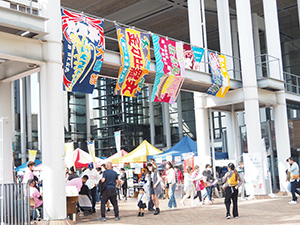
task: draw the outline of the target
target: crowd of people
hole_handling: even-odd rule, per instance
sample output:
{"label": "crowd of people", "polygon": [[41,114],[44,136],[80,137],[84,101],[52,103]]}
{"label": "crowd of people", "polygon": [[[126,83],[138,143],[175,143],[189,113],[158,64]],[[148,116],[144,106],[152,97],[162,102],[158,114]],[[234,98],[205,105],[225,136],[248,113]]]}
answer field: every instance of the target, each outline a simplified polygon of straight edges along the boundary
{"label": "crowd of people", "polygon": [[[144,217],[146,208],[155,215],[160,215],[160,199],[168,199],[168,210],[177,208],[176,193],[183,185],[183,198],[179,197],[181,206],[195,206],[207,203],[213,204],[213,189],[218,185],[222,183],[222,187],[225,197],[226,218],[230,220],[232,214],[234,218],[238,218],[238,196],[240,192],[241,198],[245,198],[245,194],[244,169],[241,161],[236,169],[233,163],[229,163],[225,171],[220,171],[223,175],[221,181],[214,176],[211,165],[207,164],[202,174],[199,166],[195,164],[194,168],[187,166],[184,170],[184,174],[178,167],[174,167],[171,162],[166,162],[165,168],[159,167],[151,158],[140,175],[134,174],[133,177],[134,183],[144,183],[143,187],[139,188],[137,197],[138,217]],[[96,169],[93,163],[89,163],[88,168],[83,170],[79,177],[74,167],[66,168],[66,186],[75,186],[81,198],[85,198],[90,204],[77,204],[78,210],[83,212],[85,216],[89,215],[96,212],[96,202],[101,201],[101,216],[100,221],[106,221],[106,211],[110,211],[110,204],[113,206],[115,219],[120,221],[119,212],[118,200],[127,200],[128,192],[128,175],[123,167],[120,170],[120,174],[114,171],[111,161]],[[28,162],[28,168],[23,177],[23,183],[29,183],[30,196],[34,201],[34,206],[38,215],[34,215],[34,219],[38,218],[42,218],[43,202],[42,184],[33,174],[34,162]],[[297,187],[299,180],[299,167],[292,157],[287,160],[288,164],[287,179],[290,181],[288,189],[292,194],[292,200],[289,204],[297,204],[297,199],[296,194],[300,195]],[[231,202],[233,207],[231,215],[230,211]],[[186,203],[189,198],[190,203]],[[205,192],[203,196],[201,192]]]}

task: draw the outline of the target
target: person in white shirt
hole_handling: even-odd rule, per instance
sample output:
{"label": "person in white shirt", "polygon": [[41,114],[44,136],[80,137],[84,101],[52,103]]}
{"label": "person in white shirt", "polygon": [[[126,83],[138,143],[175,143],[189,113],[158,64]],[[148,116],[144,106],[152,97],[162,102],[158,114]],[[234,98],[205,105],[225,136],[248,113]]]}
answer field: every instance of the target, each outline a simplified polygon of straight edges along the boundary
{"label": "person in white shirt", "polygon": [[186,169],[186,171],[188,172],[184,173],[184,188],[185,194],[183,198],[180,202],[183,206],[185,206],[184,202],[189,196],[191,201],[191,206],[194,206],[194,201],[193,203],[194,197],[194,187],[192,175],[192,167],[190,166],[189,165]]}
{"label": "person in white shirt", "polygon": [[289,160],[290,167],[288,169],[290,173],[290,181],[291,187],[292,201],[289,202],[289,204],[297,204],[297,198],[295,193],[298,193],[296,194],[300,195],[300,193],[297,189],[297,184],[299,180],[299,167],[297,163],[296,163],[292,157],[290,157]]}
{"label": "person in white shirt", "polygon": [[170,199],[169,200],[168,207],[169,209],[176,208],[177,206],[176,200],[175,198],[176,180],[175,175],[175,171],[173,166],[171,162],[167,162],[166,165],[167,170],[166,175],[167,182],[169,186],[169,195]]}
{"label": "person in white shirt", "polygon": [[81,176],[82,177],[85,175],[87,175],[89,179],[87,180],[86,184],[91,191],[92,209],[92,213],[95,213],[96,211],[95,207],[97,199],[97,186],[99,182],[100,178],[100,177],[99,173],[94,169],[94,166],[92,162],[88,164],[88,169],[83,172]]}

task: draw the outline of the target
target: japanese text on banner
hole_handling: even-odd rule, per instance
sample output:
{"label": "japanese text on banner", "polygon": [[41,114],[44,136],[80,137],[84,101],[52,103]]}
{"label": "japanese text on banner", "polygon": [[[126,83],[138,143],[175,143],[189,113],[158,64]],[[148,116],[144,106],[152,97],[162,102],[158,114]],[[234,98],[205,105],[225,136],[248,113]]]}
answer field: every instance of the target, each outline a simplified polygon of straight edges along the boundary
{"label": "japanese text on banner", "polygon": [[142,33],[133,29],[127,29],[123,27],[116,25],[116,29],[118,40],[120,52],[121,62],[121,66],[119,72],[117,83],[115,90],[115,94],[122,95],[130,97],[137,97],[142,88],[142,87],[150,68],[150,35]]}
{"label": "japanese text on banner", "polygon": [[179,93],[184,80],[184,76],[185,70],[184,61],[183,46],[182,42],[177,42],[160,37],[154,34],[152,37],[153,40],[154,50],[156,61],[156,75],[154,83],[152,92],[151,101],[172,103],[173,104],[176,100]]}
{"label": "japanese text on banner", "polygon": [[64,9],[61,9],[64,46],[64,66],[63,70],[64,74],[63,81],[63,87],[65,91],[72,92],[92,93],[95,86],[103,63],[104,47],[104,43],[103,20],[94,19],[89,17],[68,11]]}

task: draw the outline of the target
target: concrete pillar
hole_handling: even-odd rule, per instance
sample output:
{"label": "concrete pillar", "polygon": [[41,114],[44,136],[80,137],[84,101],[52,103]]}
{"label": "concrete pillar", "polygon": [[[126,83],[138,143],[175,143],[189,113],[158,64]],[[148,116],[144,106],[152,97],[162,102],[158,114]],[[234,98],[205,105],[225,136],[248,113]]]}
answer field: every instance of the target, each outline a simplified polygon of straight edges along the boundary
{"label": "concrete pillar", "polygon": [[204,169],[205,164],[209,163],[210,164],[211,163],[210,150],[209,129],[208,112],[206,108],[205,107],[205,97],[204,99],[205,94],[195,92],[194,95],[195,118],[196,127],[197,145],[198,155],[200,159],[200,163],[201,169]]}
{"label": "concrete pillar", "polygon": [[236,0],[237,21],[239,34],[239,42],[241,59],[242,77],[244,93],[245,117],[246,126],[247,132],[247,141],[248,149],[249,153],[262,153],[261,136],[261,130],[259,110],[259,106],[257,85],[255,64],[253,40],[252,29],[251,13],[251,9],[250,0]]}
{"label": "concrete pillar", "polygon": [[240,73],[241,69],[240,66],[240,62],[239,58],[240,58],[238,42],[238,37],[237,22],[236,20],[232,20],[231,22],[232,34],[233,51],[234,61],[234,69],[235,73],[234,78],[238,80],[242,79],[241,78],[241,74]]}
{"label": "concrete pillar", "polygon": [[154,145],[155,145],[155,128],[154,111],[154,104],[150,99],[151,94],[152,96],[152,86],[148,85],[149,93],[149,106],[150,122],[149,120],[150,124],[150,128],[151,144]]}
{"label": "concrete pillar", "polygon": [[231,159],[236,159],[236,155],[235,140],[235,134],[233,130],[234,129],[233,118],[232,113],[231,112],[227,112],[225,113],[226,117],[226,126],[227,140],[228,154],[228,158]]}
{"label": "concrete pillar", "polygon": [[[206,163],[211,163],[210,150],[209,129],[208,116],[208,112],[205,106],[205,98],[203,93],[195,92],[194,95],[195,119],[196,127],[197,151],[198,151],[199,163],[200,169],[204,169]],[[190,44],[200,47],[205,47],[205,41],[206,33],[202,26],[206,27],[205,26],[204,22],[206,17],[202,17],[201,6],[202,0],[188,0],[188,12],[189,22]],[[201,64],[200,71],[205,71],[205,66]],[[205,9],[202,7],[202,11]],[[206,58],[206,54],[204,57]]]}
{"label": "concrete pillar", "polygon": [[[255,49],[255,61],[257,65],[256,66],[257,77],[259,78],[263,77],[262,66],[261,61],[261,52],[260,41],[259,28],[259,24],[257,12],[252,14],[253,28],[254,43]],[[260,64],[261,66],[259,66]]]}
{"label": "concrete pillar", "polygon": [[3,183],[14,183],[13,174],[13,168],[14,164],[13,162],[12,139],[12,123],[11,100],[12,102],[11,95],[11,83],[4,83],[0,81],[0,165],[0,184],[3,178]]}
{"label": "concrete pillar", "polygon": [[270,76],[275,79],[282,80],[283,80],[282,61],[281,48],[280,37],[278,17],[277,8],[277,1],[275,0],[263,0],[264,15],[265,23],[266,36],[267,52],[269,56],[275,57],[280,61],[274,61],[273,62],[274,58],[269,58],[269,62]]}
{"label": "concrete pillar", "polygon": [[64,144],[63,100],[63,93],[62,84],[63,80],[62,67],[62,55],[61,36],[62,38],[60,7],[60,0],[44,0],[42,6],[42,15],[50,19],[46,23],[48,35],[44,38],[43,47],[43,56],[45,64],[41,68],[40,76],[41,86],[41,113],[42,143],[43,179],[43,189],[44,193],[43,197],[44,217],[45,220],[55,221],[64,220],[66,217],[66,201],[65,178]]}
{"label": "concrete pillar", "polygon": [[167,103],[162,103],[163,120],[164,134],[164,135],[166,139],[166,145],[167,149],[171,148],[172,147],[171,136],[170,119],[169,104]]}
{"label": "concrete pillar", "polygon": [[[205,14],[203,14],[204,9],[204,5],[202,1],[203,0],[188,0],[188,9],[189,25],[190,43],[193,45],[200,47],[206,47],[206,38],[205,19]],[[205,64],[201,63],[200,66],[200,71],[206,71],[206,68]],[[206,52],[203,60],[205,61],[207,60],[206,56]]]}
{"label": "concrete pillar", "polygon": [[233,58],[228,56],[233,56],[232,45],[231,31],[230,16],[229,1],[227,0],[218,0],[216,1],[217,5],[217,9],[218,23],[219,32],[220,52],[223,54],[227,55],[226,58],[226,63],[228,74],[231,79],[234,78],[233,63]]}
{"label": "concrete pillar", "polygon": [[181,92],[180,92],[177,98],[177,108],[178,120],[178,124],[179,140],[181,140],[182,139],[184,135],[183,134],[183,127],[182,112],[182,107],[181,96]]}
{"label": "concrete pillar", "polygon": [[24,164],[27,160],[27,156],[28,154],[26,146],[26,103],[25,99],[26,95],[25,86],[26,88],[26,83],[25,79],[27,78],[22,78],[18,81],[20,81],[20,126],[21,144],[21,163]]}
{"label": "concrete pillar", "polygon": [[286,160],[291,154],[288,123],[288,122],[285,93],[284,91],[281,91],[276,93],[277,100],[277,104],[274,108],[274,123],[275,127],[276,143],[277,151],[278,167],[280,186],[280,191],[285,191],[286,189],[285,185],[286,181],[286,176],[285,172],[287,168],[286,167]]}
{"label": "concrete pillar", "polygon": [[26,106],[27,124],[27,143],[29,143],[28,149],[29,148],[33,149],[32,136],[32,119],[31,102],[31,78],[32,77],[28,76],[24,79],[26,79]]}
{"label": "concrete pillar", "polygon": [[91,134],[91,130],[90,115],[90,103],[89,94],[87,94],[85,95],[86,105],[86,135],[87,141],[90,141],[92,136]]}

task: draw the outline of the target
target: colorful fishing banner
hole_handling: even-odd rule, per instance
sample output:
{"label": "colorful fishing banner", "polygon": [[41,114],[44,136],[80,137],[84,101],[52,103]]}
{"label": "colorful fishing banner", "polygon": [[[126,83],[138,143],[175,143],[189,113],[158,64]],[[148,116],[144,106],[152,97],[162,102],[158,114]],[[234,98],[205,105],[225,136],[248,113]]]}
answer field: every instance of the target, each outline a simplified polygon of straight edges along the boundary
{"label": "colorful fishing banner", "polygon": [[29,157],[28,161],[33,161],[34,162],[36,158],[37,150],[28,150],[28,159]]}
{"label": "colorful fishing banner", "polygon": [[185,44],[183,45],[185,68],[189,69],[198,70],[200,69],[200,64],[204,54],[205,50],[202,48]]}
{"label": "colorful fishing banner", "polygon": [[152,36],[152,37],[156,62],[156,75],[153,87],[153,93],[152,91],[151,101],[160,102],[165,102],[173,104],[176,100],[179,93],[184,80],[185,67],[184,62],[183,46],[182,42],[177,42],[155,35]]}
{"label": "colorful fishing banner", "polygon": [[95,158],[95,146],[94,141],[90,141],[92,142],[88,142],[87,144],[89,152],[89,153],[92,157],[93,158],[93,162],[96,163]]}
{"label": "colorful fishing banner", "polygon": [[[230,87],[230,79],[227,72],[226,65],[225,56],[218,56],[218,55],[211,52],[208,52],[208,59],[212,75],[212,84],[210,88],[208,89],[207,94],[209,94],[215,96],[224,98]],[[222,64],[223,65],[220,64],[219,57],[221,58]]]}
{"label": "colorful fishing banner", "polygon": [[150,69],[150,35],[131,29],[126,28],[116,25],[116,29],[118,40],[120,52],[121,62],[121,66],[119,72],[117,83],[115,90],[115,94],[120,95],[131,97],[137,97],[142,88],[147,75]]}
{"label": "colorful fishing banner", "polygon": [[64,45],[64,66],[63,87],[65,91],[72,92],[92,93],[96,84],[103,63],[104,49],[104,43],[103,20],[95,19],[65,10],[66,9],[61,9],[62,19],[62,25]]}

